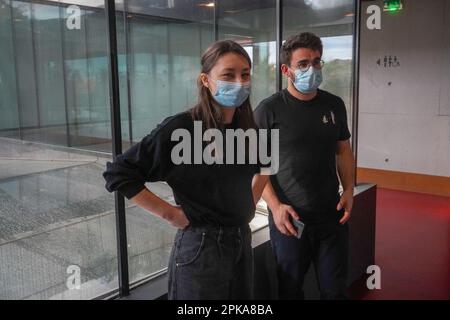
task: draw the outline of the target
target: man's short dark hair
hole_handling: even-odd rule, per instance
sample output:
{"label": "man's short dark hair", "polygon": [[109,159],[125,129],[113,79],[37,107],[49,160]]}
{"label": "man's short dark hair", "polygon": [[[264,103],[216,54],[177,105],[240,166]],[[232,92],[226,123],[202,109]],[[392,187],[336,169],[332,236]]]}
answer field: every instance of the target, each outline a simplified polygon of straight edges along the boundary
{"label": "man's short dark hair", "polygon": [[283,44],[280,51],[280,60],[281,64],[291,65],[290,64],[293,51],[300,48],[306,48],[319,51],[322,56],[323,51],[323,47],[322,42],[320,38],[314,34],[309,32],[302,33],[290,36]]}

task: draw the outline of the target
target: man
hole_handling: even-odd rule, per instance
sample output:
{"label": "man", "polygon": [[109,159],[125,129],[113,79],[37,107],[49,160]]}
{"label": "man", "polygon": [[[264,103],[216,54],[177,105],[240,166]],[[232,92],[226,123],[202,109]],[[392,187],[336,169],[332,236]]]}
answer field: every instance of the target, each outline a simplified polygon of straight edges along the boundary
{"label": "man", "polygon": [[[350,135],[347,123],[345,106],[341,98],[318,88],[322,80],[322,68],[324,63],[321,59],[323,48],[320,38],[310,33],[302,33],[288,38],[282,46],[280,55],[282,74],[288,78],[288,87],[262,101],[255,111],[255,118],[259,128],[270,129],[279,129],[279,158],[280,166],[277,174],[271,176],[264,189],[262,197],[267,202],[269,209],[269,224],[272,244],[277,262],[280,299],[303,299],[303,284],[305,275],[312,261],[315,268],[322,299],[337,299],[346,298],[346,284],[348,249],[348,227],[346,223],[350,216],[352,208],[354,184],[354,161],[349,141]],[[300,220],[305,226],[299,240],[292,219]],[[343,188],[343,194],[339,194],[339,177]]]}

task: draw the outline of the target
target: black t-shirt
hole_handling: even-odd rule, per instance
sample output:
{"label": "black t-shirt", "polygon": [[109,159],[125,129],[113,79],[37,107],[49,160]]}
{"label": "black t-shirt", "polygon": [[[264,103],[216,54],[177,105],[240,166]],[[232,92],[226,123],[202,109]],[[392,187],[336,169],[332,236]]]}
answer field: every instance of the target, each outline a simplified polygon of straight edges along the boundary
{"label": "black t-shirt", "polygon": [[350,134],[347,124],[346,108],[341,98],[322,90],[318,90],[316,97],[309,101],[303,101],[296,98],[285,89],[260,102],[255,112],[255,119],[259,128],[274,129],[279,129],[280,166],[277,174],[271,177],[271,182],[278,197],[282,202],[293,206],[298,212],[302,220],[307,222],[322,221],[329,219],[335,220],[338,214],[336,207],[339,200],[339,183],[336,168],[336,149],[338,140],[346,140],[350,138]]}
{"label": "black t-shirt", "polygon": [[[236,226],[247,224],[254,218],[255,208],[252,191],[252,179],[254,175],[260,172],[260,164],[205,164],[203,160],[201,164],[174,164],[171,158],[172,148],[181,141],[171,141],[172,132],[176,129],[186,129],[191,135],[192,148],[190,153],[194,153],[194,122],[189,112],[183,112],[166,119],[138,143],[119,156],[114,162],[107,162],[107,167],[103,175],[106,181],[106,189],[111,192],[117,190],[127,198],[130,199],[144,189],[145,182],[166,181],[173,191],[175,200],[182,208],[191,224],[195,226],[209,225]],[[236,128],[236,118],[232,124],[226,126],[221,130]]]}

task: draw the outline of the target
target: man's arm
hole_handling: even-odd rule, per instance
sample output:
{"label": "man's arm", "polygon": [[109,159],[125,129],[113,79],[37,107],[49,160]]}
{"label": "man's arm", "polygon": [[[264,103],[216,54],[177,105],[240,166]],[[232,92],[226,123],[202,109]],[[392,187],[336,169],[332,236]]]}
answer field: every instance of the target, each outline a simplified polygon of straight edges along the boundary
{"label": "man's arm", "polygon": [[260,199],[269,177],[268,175],[264,175],[258,174],[256,175],[255,175],[252,181],[252,189],[255,206],[257,204]]}
{"label": "man's arm", "polygon": [[336,155],[338,173],[343,187],[343,193],[339,202],[337,206],[337,210],[342,210],[340,209],[345,208],[345,212],[343,216],[340,221],[341,224],[344,224],[350,217],[353,204],[353,195],[355,182],[354,175],[354,159],[351,148],[349,139],[344,141],[338,141]]}
{"label": "man's arm", "polygon": [[[297,237],[297,233],[289,218],[291,216],[295,219],[299,220],[299,216],[291,206],[281,203],[273,189],[270,180],[268,180],[263,191],[262,196],[271,210],[273,215],[274,222],[278,230],[283,234],[289,236],[293,235]],[[260,129],[269,129],[273,128],[274,115],[272,110],[269,105],[265,105],[264,103],[262,103],[254,110],[255,121]],[[254,195],[255,199],[259,199],[259,197],[255,189]]]}
{"label": "man's arm", "polygon": [[262,175],[258,174],[253,178],[252,187],[254,200],[256,205],[259,200],[262,196],[271,210],[273,214],[275,223],[280,232],[286,235],[297,235],[296,231],[289,219],[289,215],[296,219],[299,219],[298,215],[292,207],[281,203],[275,193],[270,182],[268,175]]}
{"label": "man's arm", "polygon": [[282,234],[290,236],[297,236],[297,233],[289,218],[290,216],[294,219],[298,220],[299,216],[293,208],[289,205],[281,203],[278,198],[269,179],[266,185],[262,194],[262,197],[266,202],[269,208],[271,209],[276,227]]}

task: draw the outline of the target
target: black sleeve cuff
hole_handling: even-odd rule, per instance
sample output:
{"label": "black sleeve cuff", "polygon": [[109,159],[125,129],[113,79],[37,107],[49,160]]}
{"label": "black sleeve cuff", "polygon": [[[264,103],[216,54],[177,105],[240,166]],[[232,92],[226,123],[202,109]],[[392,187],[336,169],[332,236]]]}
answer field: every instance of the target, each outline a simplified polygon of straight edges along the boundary
{"label": "black sleeve cuff", "polygon": [[145,185],[139,182],[135,182],[137,183],[129,183],[122,186],[118,188],[118,192],[120,193],[128,199],[130,200],[132,198],[140,192],[145,188]]}
{"label": "black sleeve cuff", "polygon": [[345,141],[351,138],[351,134],[349,132],[347,133],[342,136],[340,136],[338,140],[341,141]]}

